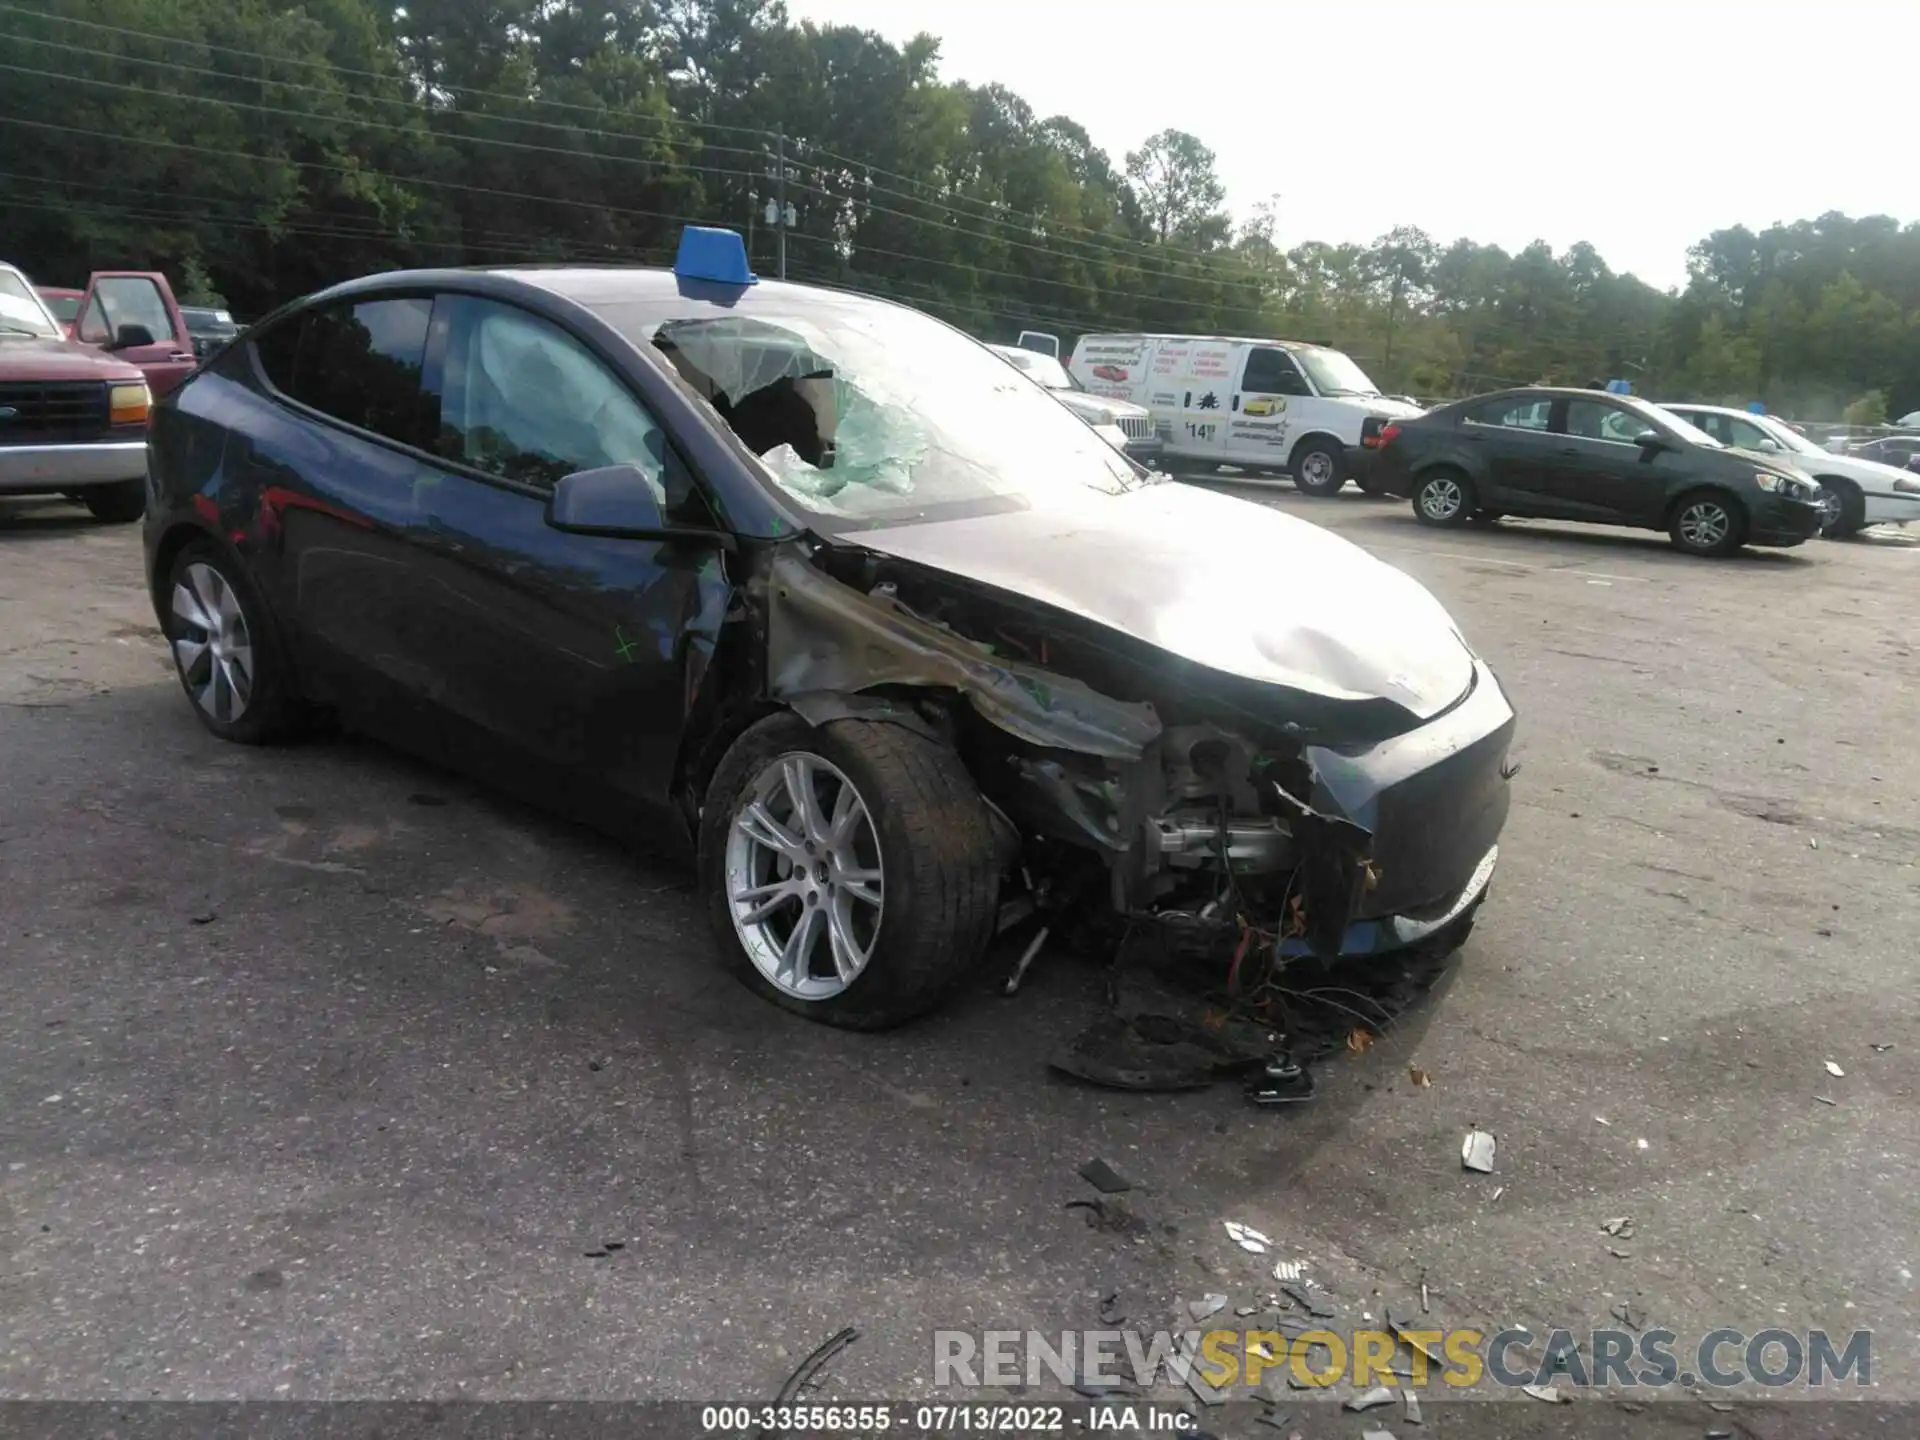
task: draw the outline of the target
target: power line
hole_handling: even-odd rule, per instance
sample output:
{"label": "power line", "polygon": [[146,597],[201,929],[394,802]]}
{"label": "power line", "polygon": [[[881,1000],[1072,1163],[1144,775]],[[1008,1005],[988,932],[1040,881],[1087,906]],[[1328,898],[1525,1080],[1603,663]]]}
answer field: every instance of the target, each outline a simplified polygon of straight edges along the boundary
{"label": "power line", "polygon": [[[338,65],[329,60],[318,60],[289,55],[271,55],[203,40],[112,25],[66,16],[55,16],[0,0],[0,10],[101,32],[252,58],[322,69],[326,71],[388,82],[417,78],[403,74],[392,74]],[[443,83],[430,86],[432,90],[518,104],[534,103],[560,109],[603,115],[603,107]],[[745,134],[771,139],[771,132],[745,127],[677,118],[672,123],[699,129]]]}
{"label": "power line", "polygon": [[[323,95],[353,104],[368,103],[402,107],[423,118],[423,133],[438,138],[440,133],[430,127],[435,118],[464,118],[531,127],[574,135],[586,135],[646,143],[670,143],[679,137],[668,135],[643,135],[474,110],[437,111],[411,98],[374,95],[295,81],[257,77],[243,77],[205,67],[82,46],[25,35],[13,35],[14,40],[93,58],[160,68],[229,82],[243,78],[256,79],[259,84]],[[764,146],[752,148],[714,145],[690,136],[700,147],[699,153],[720,153],[759,156],[766,154]],[[275,64],[287,58],[242,51],[232,52]],[[637,115],[632,119],[649,124],[671,123],[657,116]],[[559,102],[531,99],[521,103],[554,104]],[[83,78],[61,74],[58,78]]]}
{"label": "power line", "polygon": [[[333,72],[389,81],[407,77],[383,75],[377,72],[333,65],[329,62],[290,56],[279,56],[175,36],[171,36],[60,16],[36,16],[42,18],[122,35],[180,45],[185,45],[267,62],[289,63],[328,69]],[[1219,256],[1164,244],[1153,246],[1143,241],[1069,240],[1064,243],[1105,251],[1129,262],[1145,276],[1150,274],[1166,279],[1187,281],[1204,280],[1200,275],[1182,275],[1176,271],[1149,267],[1144,262],[1155,255],[1170,259],[1165,252],[1192,257],[1187,263],[1196,267],[1210,267],[1218,263]],[[1043,217],[963,196],[952,195],[946,200],[933,200],[920,195],[883,186],[871,186],[874,190],[951,215],[957,220],[1006,224],[1010,217],[1024,217],[1030,222],[1046,223]],[[537,97],[516,97],[509,94],[449,85],[433,87],[452,93],[462,93],[519,104],[533,104],[605,114],[601,108]],[[844,155],[839,152],[802,140],[808,153],[816,153],[860,169],[869,175],[878,174],[926,189],[932,189],[925,181]],[[662,124],[683,124],[694,128],[709,129],[756,135],[764,140],[772,137],[772,132],[737,126],[731,126],[688,120],[676,116],[671,122],[657,117],[632,117],[637,120]],[[88,51],[80,47],[62,46],[99,57],[136,63],[172,66],[176,63],[103,51]],[[1004,237],[986,235],[976,231],[962,230],[963,234],[1059,256],[1064,253],[1045,246],[1036,246]],[[873,208],[913,223],[929,224],[940,222],[875,205]],[[485,118],[497,121],[565,129],[570,127],[552,127],[543,122],[489,114]],[[1065,221],[1055,221],[1049,227],[1080,231],[1086,234],[1098,236],[1104,232]],[[667,140],[669,136],[628,136],[606,131],[583,132],[631,140]],[[757,152],[739,147],[706,146],[712,150],[740,154],[752,154]],[[987,213],[967,216],[952,207],[961,202]],[[358,98],[370,99],[387,104],[418,104],[384,97],[367,96]],[[196,67],[175,66],[224,79],[231,78],[216,71],[206,71]],[[0,11],[24,13],[18,5],[0,2]],[[29,43],[52,45],[61,43],[20,36]],[[733,171],[727,173],[755,179],[749,172]],[[1085,261],[1093,257],[1063,256]],[[818,192],[836,199],[829,192],[822,189]],[[290,85],[295,82],[262,81]],[[304,87],[300,87],[325,91],[325,87]],[[442,113],[427,109],[428,114]],[[824,173],[815,165],[816,173]]]}
{"label": "power line", "polygon": [[0,123],[18,124],[44,130],[82,135],[123,144],[156,146],[261,164],[280,164],[300,170],[320,170],[366,178],[384,179],[403,185],[417,185],[501,198],[590,210],[594,212],[699,224],[706,223],[704,218],[675,213],[606,205],[601,203],[490,188],[417,177],[397,177],[381,171],[196,145],[188,142],[130,134],[119,134],[0,114]]}
{"label": "power line", "polygon": [[23,67],[0,61],[0,70],[155,97],[206,104],[276,116],[327,122],[447,141],[454,140],[505,147],[520,151],[557,155],[572,159],[639,165],[647,168],[753,178],[757,172],[693,166],[684,161],[590,153],[471,135],[453,136],[358,118],[323,117],[296,110],[186,92],[162,92],[135,85],[60,72]]}

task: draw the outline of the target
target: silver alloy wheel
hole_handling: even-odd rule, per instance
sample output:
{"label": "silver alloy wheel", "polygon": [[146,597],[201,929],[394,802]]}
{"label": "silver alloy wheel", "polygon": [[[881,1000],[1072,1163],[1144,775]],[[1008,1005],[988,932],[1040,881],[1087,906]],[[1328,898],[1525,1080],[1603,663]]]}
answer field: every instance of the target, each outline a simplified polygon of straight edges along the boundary
{"label": "silver alloy wheel", "polygon": [[188,566],[182,581],[174,587],[170,609],[179,631],[172,642],[175,660],[188,691],[205,714],[223,724],[233,724],[244,713],[252,695],[255,679],[252,640],[237,595],[216,568],[198,561]]}
{"label": "silver alloy wheel", "polygon": [[1422,512],[1432,519],[1442,521],[1454,518],[1460,511],[1464,503],[1464,494],[1459,483],[1449,476],[1441,475],[1424,482],[1420,490],[1420,504]]}
{"label": "silver alloy wheel", "polygon": [[1680,532],[1690,547],[1703,550],[1712,548],[1724,542],[1731,529],[1732,520],[1724,505],[1716,501],[1702,499],[1693,502],[1682,512],[1679,523]]}
{"label": "silver alloy wheel", "polygon": [[1308,453],[1301,461],[1299,479],[1308,486],[1320,486],[1330,484],[1333,478],[1334,468],[1332,459],[1323,451],[1316,450]]}
{"label": "silver alloy wheel", "polygon": [[1821,513],[1821,525],[1823,530],[1830,528],[1840,522],[1843,509],[1840,497],[1834,490],[1823,487],[1819,492],[1818,503]]}
{"label": "silver alloy wheel", "polygon": [[876,828],[863,798],[845,773],[818,755],[796,750],[770,760],[743,794],[728,832],[724,875],[728,907],[739,940],[756,969],[780,992],[801,1000],[820,1001],[839,995],[863,972],[877,943],[884,911],[883,867]]}

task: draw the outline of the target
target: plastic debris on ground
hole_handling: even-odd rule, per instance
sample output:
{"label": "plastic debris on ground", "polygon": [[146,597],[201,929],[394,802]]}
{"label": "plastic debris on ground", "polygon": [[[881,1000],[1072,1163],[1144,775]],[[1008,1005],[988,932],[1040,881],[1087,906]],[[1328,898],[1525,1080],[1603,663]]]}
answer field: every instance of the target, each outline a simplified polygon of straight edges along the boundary
{"label": "plastic debris on ground", "polygon": [[1601,1227],[1608,1235],[1622,1239],[1631,1239],[1634,1234],[1634,1223],[1631,1217],[1622,1216],[1606,1220]]}
{"label": "plastic debris on ground", "polygon": [[1549,1403],[1566,1403],[1571,1401],[1571,1395],[1559,1391],[1555,1385],[1528,1384],[1521,1387],[1526,1394],[1536,1399]]}
{"label": "plastic debris on ground", "polygon": [[1235,1221],[1224,1221],[1224,1226],[1230,1238],[1244,1250],[1254,1254],[1266,1254],[1271,1245],[1271,1241],[1266,1235],[1250,1227]]}
{"label": "plastic debris on ground", "polygon": [[1208,1294],[1199,1300],[1188,1302],[1188,1310],[1194,1321],[1203,1320],[1215,1314],[1227,1305],[1227,1296],[1219,1294]]}
{"label": "plastic debris on ground", "polygon": [[1307,1262],[1296,1260],[1278,1260],[1273,1268],[1273,1278],[1280,1282],[1298,1283],[1304,1281]]}
{"label": "plastic debris on ground", "polygon": [[1371,1047],[1374,1038],[1371,1032],[1363,1027],[1354,1027],[1347,1033],[1346,1046],[1348,1052],[1356,1055],[1363,1054]]}
{"label": "plastic debris on ground", "polygon": [[1496,1147],[1496,1140],[1492,1133],[1476,1129],[1470,1131],[1463,1141],[1461,1149],[1462,1168],[1479,1173],[1489,1173],[1493,1172]]}
{"label": "plastic debris on ground", "polygon": [[1299,1283],[1290,1282],[1281,1284],[1283,1293],[1314,1317],[1324,1319],[1333,1318],[1337,1313],[1336,1308],[1328,1302],[1315,1296],[1302,1279]]}
{"label": "plastic debris on ground", "polygon": [[1827,1060],[1824,1067],[1828,1074],[1837,1078],[1844,1078],[1846,1073],[1842,1067],[1832,1060]]}
{"label": "plastic debris on ground", "polygon": [[1362,1431],[1361,1440],[1395,1440],[1392,1432],[1381,1429],[1372,1428]]}
{"label": "plastic debris on ground", "polygon": [[1078,1175],[1104,1194],[1114,1194],[1125,1193],[1133,1188],[1132,1183],[1123,1177],[1103,1160],[1097,1157],[1080,1168]]}
{"label": "plastic debris on ground", "polygon": [[1432,1080],[1429,1072],[1416,1064],[1409,1064],[1409,1077],[1412,1084],[1419,1088],[1427,1089],[1432,1087]]}
{"label": "plastic debris on ground", "polygon": [[1404,1390],[1402,1394],[1404,1405],[1403,1418],[1406,1423],[1412,1425],[1423,1425],[1423,1420],[1418,1396],[1413,1390]]}
{"label": "plastic debris on ground", "polygon": [[1349,1398],[1344,1405],[1347,1411],[1360,1412],[1393,1403],[1396,1397],[1397,1391],[1384,1386],[1375,1386],[1362,1394]]}

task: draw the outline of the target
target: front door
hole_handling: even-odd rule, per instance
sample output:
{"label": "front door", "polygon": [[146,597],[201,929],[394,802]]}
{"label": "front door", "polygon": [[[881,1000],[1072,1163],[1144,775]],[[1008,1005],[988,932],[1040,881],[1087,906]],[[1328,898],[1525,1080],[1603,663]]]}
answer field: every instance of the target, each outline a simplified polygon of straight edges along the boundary
{"label": "front door", "polygon": [[1294,429],[1294,419],[1288,409],[1312,393],[1291,355],[1277,347],[1251,346],[1246,349],[1238,379],[1229,400],[1227,455],[1233,463],[1257,467],[1283,468],[1288,462],[1289,438]]}
{"label": "front door", "polygon": [[1638,525],[1657,524],[1664,510],[1667,474],[1664,467],[1636,443],[1637,437],[1652,427],[1646,418],[1598,396],[1565,400],[1556,419],[1555,465],[1548,489],[1565,513],[1578,518]]}
{"label": "front door", "polygon": [[176,321],[176,312],[151,274],[109,272],[94,275],[80,307],[75,334],[84,343],[104,347],[112,345],[122,326],[135,324],[150,332],[152,343],[114,350],[115,356],[141,368],[155,399],[166,394],[183,381],[196,365],[191,336]]}
{"label": "front door", "polygon": [[438,397],[438,449],[447,467],[417,502],[423,524],[414,533],[422,607],[431,615],[442,703],[460,720],[559,770],[582,778],[586,787],[663,803],[670,792],[680,736],[732,594],[719,551],[711,545],[577,536],[548,527],[543,516],[552,487],[565,474],[627,463],[643,473],[663,516],[708,528],[715,522],[663,428],[621,379],[586,344],[549,320],[498,301],[443,294],[436,308],[426,387]]}

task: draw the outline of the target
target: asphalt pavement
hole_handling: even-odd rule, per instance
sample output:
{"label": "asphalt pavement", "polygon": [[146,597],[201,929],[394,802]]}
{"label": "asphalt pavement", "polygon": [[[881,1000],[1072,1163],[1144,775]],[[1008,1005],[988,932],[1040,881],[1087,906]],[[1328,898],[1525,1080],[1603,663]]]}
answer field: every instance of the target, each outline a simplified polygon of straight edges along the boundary
{"label": "asphalt pavement", "polygon": [[[768,1398],[811,1349],[848,1324],[863,1334],[833,1365],[831,1393],[882,1398],[932,1394],[932,1331],[1096,1327],[1107,1295],[1138,1320],[1172,1321],[1205,1292],[1266,1296],[1274,1258],[1301,1260],[1353,1327],[1421,1304],[1434,1325],[1596,1329],[1619,1313],[1693,1337],[1714,1329],[1873,1330],[1875,1395],[1918,1399],[1916,931],[1920,931],[1920,693],[1913,684],[1920,546],[1897,536],[1690,561],[1650,534],[1508,522],[1492,532],[1423,530],[1400,502],[1306,500],[1283,487],[1241,492],[1330,526],[1430,585],[1499,674],[1521,715],[1514,808],[1484,918],[1447,979],[1363,1052],[1322,1066],[1317,1099],[1293,1111],[1254,1110],[1232,1086],[1168,1097],[1112,1094],[1049,1075],[1041,1057],[1102,1008],[1095,965],[1047,953],[1014,999],[983,981],[930,1021],[877,1037],[813,1027],[757,1001],[720,972],[687,876],[453,776],[351,738],[256,750],[219,744],[197,724],[171,673],[141,582],[136,527],[104,527],[55,502],[0,505],[0,1396],[57,1398]],[[1098,1156],[1138,1186],[1102,1218],[1076,1168]],[[1461,1139],[1475,1125],[1498,1137],[1493,1174],[1463,1171]],[[1714,1418],[1699,1396],[1652,1413],[1693,1435]],[[1226,1219],[1273,1237],[1267,1258],[1234,1248]]]}

